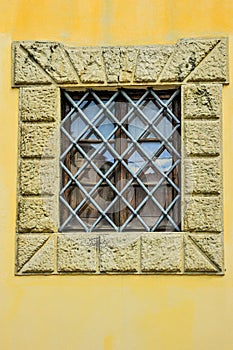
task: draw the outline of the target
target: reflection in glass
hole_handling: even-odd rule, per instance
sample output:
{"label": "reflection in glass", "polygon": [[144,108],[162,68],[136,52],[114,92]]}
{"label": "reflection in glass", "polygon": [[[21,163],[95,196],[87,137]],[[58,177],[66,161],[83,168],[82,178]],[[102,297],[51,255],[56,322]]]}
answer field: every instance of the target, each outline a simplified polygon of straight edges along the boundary
{"label": "reflection in glass", "polygon": [[[138,231],[180,231],[180,183],[179,179],[180,167],[180,121],[174,115],[179,117],[177,100],[178,92],[173,91],[161,92],[139,90],[135,91],[119,89],[111,92],[89,90],[89,92],[82,93],[64,92],[65,100],[63,108],[63,119],[61,123],[61,138],[62,186],[60,195],[61,203],[61,230],[110,231]],[[70,105],[70,98],[74,103]]]}

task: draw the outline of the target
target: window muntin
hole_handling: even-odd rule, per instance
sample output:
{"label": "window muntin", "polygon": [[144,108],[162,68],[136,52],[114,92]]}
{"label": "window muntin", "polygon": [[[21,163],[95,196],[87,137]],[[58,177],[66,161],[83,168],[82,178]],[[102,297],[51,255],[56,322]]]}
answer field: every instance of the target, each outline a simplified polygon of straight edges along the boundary
{"label": "window muntin", "polygon": [[180,231],[180,164],[181,160],[180,151],[180,123],[179,90],[156,91],[152,89],[142,90],[134,90],[120,89],[110,92],[88,90],[87,92],[63,92],[61,132],[61,154],[60,158],[61,172],[60,211],[60,231],[123,231]]}

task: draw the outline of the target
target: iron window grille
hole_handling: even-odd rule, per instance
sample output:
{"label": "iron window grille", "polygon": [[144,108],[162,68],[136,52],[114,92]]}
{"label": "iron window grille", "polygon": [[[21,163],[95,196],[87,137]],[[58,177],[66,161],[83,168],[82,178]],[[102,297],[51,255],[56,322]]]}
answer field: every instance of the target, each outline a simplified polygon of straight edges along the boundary
{"label": "iron window grille", "polygon": [[120,232],[125,231],[180,231],[181,213],[180,207],[181,189],[181,153],[180,134],[181,130],[180,119],[180,90],[156,91],[150,88],[146,90],[135,90],[119,89],[115,91],[98,91],[90,90],[83,92],[74,92],[62,91],[61,151],[60,160],[61,174],[60,207],[60,231],[84,231],[89,232],[111,230]]}

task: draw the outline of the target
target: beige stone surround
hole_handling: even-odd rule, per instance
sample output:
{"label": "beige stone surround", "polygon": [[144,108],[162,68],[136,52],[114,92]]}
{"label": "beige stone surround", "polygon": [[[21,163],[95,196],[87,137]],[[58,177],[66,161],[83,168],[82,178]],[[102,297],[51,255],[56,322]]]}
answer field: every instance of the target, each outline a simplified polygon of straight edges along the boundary
{"label": "beige stone surround", "polygon": [[[206,39],[181,39],[176,45],[164,46],[159,45],[135,47],[81,47],[71,48],[55,42],[13,42],[13,87],[20,89],[19,107],[18,196],[17,231],[16,236],[16,275],[47,274],[104,274],[108,273],[147,274],[224,274],[223,243],[222,156],[222,85],[228,83],[228,47],[226,38],[210,38]],[[131,88],[152,87],[156,89],[181,88],[182,122],[182,232],[170,233],[77,233],[59,233],[59,160],[60,142],[59,138],[60,110],[60,88],[76,90],[90,88],[115,89],[119,87]]]}

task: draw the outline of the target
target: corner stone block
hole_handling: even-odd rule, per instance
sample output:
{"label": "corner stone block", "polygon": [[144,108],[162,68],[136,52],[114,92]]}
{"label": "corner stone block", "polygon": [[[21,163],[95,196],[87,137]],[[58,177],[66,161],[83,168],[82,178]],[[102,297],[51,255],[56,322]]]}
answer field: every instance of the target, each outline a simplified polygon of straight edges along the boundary
{"label": "corner stone block", "polygon": [[228,61],[228,42],[227,38],[222,38],[215,47],[210,53],[190,75],[188,78],[188,82],[204,82],[202,81],[211,82],[218,82],[227,83],[229,82]]}
{"label": "corner stone block", "polygon": [[222,112],[221,104],[222,98],[222,86],[219,84],[212,85],[208,84],[204,84],[198,85],[193,84],[191,85],[186,85],[183,89],[183,110],[184,118],[203,118],[201,117],[207,118],[220,117]]}
{"label": "corner stone block", "polygon": [[100,235],[100,272],[137,272],[139,269],[139,251],[140,235],[134,234],[125,234],[121,234],[107,235]]}
{"label": "corner stone block", "polygon": [[184,237],[184,272],[191,273],[221,273],[221,271],[215,263],[207,256],[206,252],[202,250],[190,236],[191,235],[188,235]]}
{"label": "corner stone block", "polygon": [[184,161],[184,175],[185,173],[184,182],[184,193],[207,194],[215,194],[221,192],[221,162],[220,158],[202,158],[198,159],[194,158],[189,158]]}
{"label": "corner stone block", "polygon": [[212,197],[186,197],[185,201],[184,214],[184,231],[217,232],[222,232],[222,204],[220,198],[216,196]]}
{"label": "corner stone block", "polygon": [[51,81],[40,67],[30,59],[25,51],[17,44],[16,43],[13,47],[14,72],[13,79],[13,83],[16,85],[39,84],[51,84]]}
{"label": "corner stone block", "polygon": [[141,252],[141,270],[144,272],[181,272],[182,250],[182,235],[177,235],[171,234],[167,235],[163,234],[146,234],[142,235]]}
{"label": "corner stone block", "polygon": [[185,121],[184,126],[184,147],[185,147],[184,151],[186,156],[193,155],[197,156],[198,155],[204,156],[213,155],[220,155],[221,133],[220,125],[219,121],[199,121]]}
{"label": "corner stone block", "polygon": [[63,45],[59,43],[55,42],[40,42],[34,41],[36,42],[22,42],[22,45],[24,48],[44,70],[48,74],[53,78],[56,83],[78,83],[78,80],[76,76],[75,70],[70,61],[66,52]]}
{"label": "corner stone block", "polygon": [[52,273],[54,270],[54,243],[55,237],[51,236],[29,260],[22,268],[20,272],[23,273],[31,274],[44,273]]}
{"label": "corner stone block", "polygon": [[161,77],[161,82],[180,82],[184,80],[200,63],[211,51],[215,46],[219,40],[215,39],[182,39],[176,44],[174,52],[164,70]]}
{"label": "corner stone block", "polygon": [[161,72],[168,60],[174,49],[172,46],[156,46],[152,48],[148,47],[149,48],[140,48],[139,50],[134,80],[141,83],[146,82],[156,82],[158,79]]}
{"label": "corner stone block", "polygon": [[20,168],[20,190],[21,194],[26,195],[38,195],[43,194],[52,195],[56,195],[58,192],[57,184],[59,184],[59,172],[58,167],[52,159],[40,159],[42,160],[34,159],[21,159]]}
{"label": "corner stone block", "polygon": [[25,264],[25,263],[29,261],[32,257],[42,246],[48,239],[50,235],[38,234],[40,235],[34,234],[17,234],[16,238],[17,248],[16,265],[17,271],[21,270],[21,269]]}
{"label": "corner stone block", "polygon": [[219,271],[223,271],[224,262],[223,251],[223,239],[222,235],[216,234],[190,234],[189,237],[193,242],[208,258],[217,268]]}
{"label": "corner stone block", "polygon": [[50,122],[58,120],[59,110],[58,104],[59,96],[59,90],[51,87],[29,88],[22,88],[21,91],[21,109],[20,107],[21,120],[28,122],[28,121],[33,122],[37,121],[42,122]]}
{"label": "corner stone block", "polygon": [[99,238],[97,235],[85,233],[86,234],[65,234],[58,235],[57,248],[57,266],[58,272],[97,272],[97,249],[99,242]]}
{"label": "corner stone block", "polygon": [[58,132],[56,123],[43,124],[39,123],[31,124],[22,123],[21,128],[21,156],[24,157],[51,157],[51,158],[55,157],[59,151],[58,146]]}
{"label": "corner stone block", "polygon": [[18,208],[18,232],[31,233],[35,232],[36,233],[46,233],[57,232],[58,226],[58,204],[54,198],[39,198],[21,197]]}

